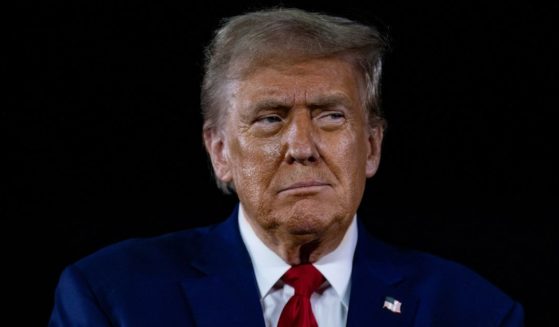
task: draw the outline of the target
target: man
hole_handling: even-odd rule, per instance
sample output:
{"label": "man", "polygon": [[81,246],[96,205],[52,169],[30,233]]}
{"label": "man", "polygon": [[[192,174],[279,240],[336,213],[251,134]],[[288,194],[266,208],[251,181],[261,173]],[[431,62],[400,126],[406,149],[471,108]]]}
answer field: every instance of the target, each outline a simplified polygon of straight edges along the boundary
{"label": "man", "polygon": [[272,9],[231,18],[224,24],[207,50],[206,72],[202,88],[202,103],[205,122],[203,135],[219,188],[238,195],[240,203],[228,220],[217,226],[176,233],[152,239],[127,241],[107,248],[68,267],[61,276],[50,326],[522,326],[522,307],[467,268],[424,254],[394,249],[368,236],[355,216],[368,178],[374,176],[379,165],[384,122],[379,106],[379,86],[382,56],[386,45],[381,35],[374,29],[345,19],[292,9]]}

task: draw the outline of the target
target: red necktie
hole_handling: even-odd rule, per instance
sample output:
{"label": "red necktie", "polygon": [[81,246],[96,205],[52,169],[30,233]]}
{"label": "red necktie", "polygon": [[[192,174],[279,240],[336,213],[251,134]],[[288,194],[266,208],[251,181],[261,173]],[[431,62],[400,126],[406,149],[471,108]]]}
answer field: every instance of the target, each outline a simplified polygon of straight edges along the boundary
{"label": "red necktie", "polygon": [[325,279],[319,271],[311,264],[304,264],[291,267],[283,276],[282,280],[287,284],[291,286],[295,289],[295,294],[289,300],[283,309],[278,322],[278,327],[318,327],[316,320],[313,314],[310,299],[311,295],[321,286]]}

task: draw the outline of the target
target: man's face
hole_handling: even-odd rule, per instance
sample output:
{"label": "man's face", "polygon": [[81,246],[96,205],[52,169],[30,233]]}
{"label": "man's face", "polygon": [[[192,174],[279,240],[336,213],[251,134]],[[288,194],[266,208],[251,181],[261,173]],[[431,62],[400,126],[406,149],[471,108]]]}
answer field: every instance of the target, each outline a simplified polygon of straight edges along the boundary
{"label": "man's face", "polygon": [[241,80],[232,82],[228,111],[222,131],[205,137],[217,177],[226,182],[232,181],[251,224],[261,230],[282,235],[315,235],[319,238],[328,233],[344,233],[362,199],[366,178],[374,175],[379,164],[382,128],[369,129],[363,102],[364,96],[362,84],[351,65],[342,60],[330,58],[309,60],[294,64],[260,67]]}

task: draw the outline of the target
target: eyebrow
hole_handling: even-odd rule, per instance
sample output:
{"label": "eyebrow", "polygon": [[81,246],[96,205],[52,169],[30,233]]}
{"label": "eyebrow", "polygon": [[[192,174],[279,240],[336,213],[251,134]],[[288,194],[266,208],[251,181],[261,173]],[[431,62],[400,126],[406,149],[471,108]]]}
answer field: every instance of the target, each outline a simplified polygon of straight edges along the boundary
{"label": "eyebrow", "polygon": [[[338,106],[343,106],[348,108],[352,105],[352,101],[348,97],[343,94],[335,93],[336,94],[324,95],[320,95],[307,101],[307,105],[311,108],[326,108]],[[288,110],[294,105],[290,102],[279,99],[271,98],[266,98],[258,101],[251,106],[252,112],[258,112],[262,110],[273,109]]]}
{"label": "eyebrow", "polygon": [[269,99],[263,99],[256,102],[256,103],[251,106],[252,112],[257,112],[268,109],[278,109],[287,110],[291,108],[292,106],[293,105],[285,101],[283,101],[279,99],[267,98]]}
{"label": "eyebrow", "polygon": [[352,102],[346,95],[339,93],[336,93],[328,95],[322,96],[318,96],[314,99],[310,99],[308,102],[309,107],[314,108],[325,108],[339,106],[343,106],[347,108],[351,107]]}

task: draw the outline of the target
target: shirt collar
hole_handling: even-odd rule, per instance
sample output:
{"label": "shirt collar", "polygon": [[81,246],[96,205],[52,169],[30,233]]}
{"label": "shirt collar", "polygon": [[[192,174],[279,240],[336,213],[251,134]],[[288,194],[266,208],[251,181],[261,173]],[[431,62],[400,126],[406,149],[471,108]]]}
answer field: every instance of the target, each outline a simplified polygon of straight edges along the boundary
{"label": "shirt collar", "polygon": [[[247,220],[242,203],[239,209],[238,220],[240,232],[242,238],[251,258],[259,290],[262,298],[264,298],[280,278],[291,266],[287,263],[278,255],[265,245],[255,233]],[[341,298],[343,303],[347,306],[349,301],[349,286],[352,269],[353,256],[357,242],[357,229],[356,216],[354,216],[351,223],[338,247],[333,251],[319,259],[314,265],[323,275]]]}

